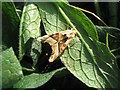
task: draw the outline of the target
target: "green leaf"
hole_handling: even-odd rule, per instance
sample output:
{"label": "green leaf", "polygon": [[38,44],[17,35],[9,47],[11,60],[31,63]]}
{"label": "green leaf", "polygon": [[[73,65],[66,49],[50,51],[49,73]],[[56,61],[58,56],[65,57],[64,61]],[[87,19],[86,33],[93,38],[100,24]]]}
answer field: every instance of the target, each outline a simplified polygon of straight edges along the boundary
{"label": "green leaf", "polygon": [[[20,32],[19,39],[20,37],[19,42],[19,53],[20,61],[25,53],[25,51],[28,55],[29,54],[32,52],[34,53],[32,50],[32,44],[34,40],[34,38],[38,37],[39,35],[40,37],[40,32],[39,27],[40,29],[40,23],[41,21],[38,9],[36,5],[32,3],[26,3],[23,9],[21,20],[20,25]],[[35,55],[34,59],[36,57]]]}
{"label": "green leaf", "polygon": [[51,34],[55,32],[57,32],[68,29],[70,28],[68,24],[66,24],[66,22],[62,16],[61,16],[56,7],[54,4],[55,3],[47,2],[48,3],[44,2],[39,2],[41,3],[36,3],[39,8],[39,10],[42,20],[45,31],[47,34]]}
{"label": "green leaf", "polygon": [[18,29],[20,20],[18,14],[17,14],[15,6],[13,2],[12,1],[12,0],[10,1],[12,2],[2,2],[2,49],[4,50],[10,47],[13,47],[13,51],[14,50],[16,55],[18,55],[18,35],[19,37],[18,33],[19,35],[19,30]]}
{"label": "green leaf", "polygon": [[116,50],[120,48],[119,41],[120,43],[120,38],[119,40],[120,36],[120,29],[113,27],[108,27],[100,26],[96,26],[96,29],[98,33],[100,41],[105,43],[106,37],[107,32],[109,35],[109,39],[108,37],[109,41],[109,46],[111,50],[116,49]]}
{"label": "green leaf", "polygon": [[23,77],[19,82],[14,85],[14,88],[36,88],[43,85],[44,84],[49,80],[50,80],[55,73],[60,72],[66,68],[60,68],[62,69],[58,69],[48,73],[40,74],[34,73],[30,75]]}
{"label": "green leaf", "polygon": [[96,29],[98,33],[99,37],[99,39],[100,41],[105,43],[107,41],[106,38],[107,32],[109,37],[108,38],[108,44],[111,51],[116,57],[117,60],[119,60],[120,56],[119,52],[120,54],[120,47],[119,42],[120,44],[120,38],[119,40],[120,36],[120,29],[113,27],[108,27],[100,26],[96,26]]}
{"label": "green leaf", "polygon": [[[54,4],[58,6],[57,7],[56,9],[52,3],[39,3],[38,7],[42,10],[39,12],[43,14],[41,16],[43,19],[42,18],[45,30],[48,34],[50,34],[57,31],[60,31],[59,27],[60,28],[62,28],[67,27],[65,26],[70,25],[76,30],[78,30],[77,35],[73,40],[71,43],[61,56],[61,59],[64,64],[71,73],[80,80],[90,87],[99,88],[103,88],[101,89],[108,88],[116,88],[118,84],[118,79],[117,81],[118,75],[118,69],[115,58],[110,51],[106,45],[98,41],[98,36],[95,27],[89,19],[77,8],[64,3],[58,3],[58,2]],[[47,9],[44,5],[43,7],[41,6],[46,4],[47,5]],[[67,25],[65,24],[65,20],[64,22],[65,19],[67,21]],[[57,22],[61,22],[61,24],[59,23]],[[61,14],[61,15],[59,14],[60,12]],[[63,18],[64,18],[64,20],[62,20]],[[63,17],[60,16],[62,15]]]}
{"label": "green leaf", "polygon": [[4,51],[3,52],[1,55],[2,55],[2,87],[4,88],[8,88],[12,87],[15,83],[19,81],[23,75],[22,70],[22,69],[19,62],[14,54],[13,50],[14,49],[10,48],[8,49],[7,49]]}
{"label": "green leaf", "polygon": [[[70,26],[72,22],[74,26],[75,27],[72,26],[73,29],[75,29],[75,28],[79,31],[82,36],[82,37],[86,37],[83,35],[86,35],[90,37],[95,40],[98,40],[98,36],[96,30],[95,31],[95,26],[94,25],[88,17],[83,13],[82,12],[79,8],[72,6],[68,4],[59,2],[60,3],[55,3],[55,5],[57,5],[59,10],[64,17],[67,21],[69,25],[70,23]],[[68,16],[69,20],[67,20],[67,18]],[[63,10],[63,13],[60,11]],[[64,16],[63,14],[64,12]]]}
{"label": "green leaf", "polygon": [[[62,61],[66,67],[67,67],[70,72],[80,80],[90,87],[99,88],[117,88],[118,82],[118,68],[115,59],[108,49],[105,45],[101,43],[93,44],[93,42],[89,42],[91,43],[91,45],[89,49],[92,54],[93,52],[93,56],[91,56],[89,52],[84,45],[84,44],[77,43],[78,40],[76,40],[72,42],[68,48],[68,50],[65,50],[64,54],[61,57]],[[113,81],[115,82],[112,82]]]}
{"label": "green leaf", "polygon": [[102,43],[99,42],[97,38],[98,37],[96,33],[95,28],[85,15],[84,15],[76,8],[75,8],[63,3],[58,4],[58,8],[62,7],[60,10],[62,14],[68,22],[69,23],[73,23],[70,25],[74,25],[75,29],[79,30],[78,34],[78,38],[82,39],[81,40],[81,43],[79,39],[75,39],[75,41],[72,41],[73,44],[69,46],[67,50],[65,50],[65,51],[61,57],[62,61],[69,71],[80,80],[90,87],[99,88],[103,88],[101,89],[108,88],[117,88],[118,86],[118,69],[115,58],[110,52],[110,51],[107,46],[106,46]]}

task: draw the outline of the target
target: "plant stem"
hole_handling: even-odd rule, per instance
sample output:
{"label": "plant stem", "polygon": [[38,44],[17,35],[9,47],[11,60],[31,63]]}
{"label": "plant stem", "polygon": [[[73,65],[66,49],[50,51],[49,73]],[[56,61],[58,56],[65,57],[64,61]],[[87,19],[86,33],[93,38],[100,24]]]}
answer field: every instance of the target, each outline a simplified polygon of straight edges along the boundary
{"label": "plant stem", "polygon": [[61,13],[66,20],[70,25],[76,32],[78,36],[81,40],[82,42],[85,46],[92,57],[95,64],[96,64],[96,61],[94,57],[93,59],[94,55],[91,51],[90,52],[89,46],[85,40],[83,38],[79,32],[70,20],[60,7],[57,5],[58,8]]}

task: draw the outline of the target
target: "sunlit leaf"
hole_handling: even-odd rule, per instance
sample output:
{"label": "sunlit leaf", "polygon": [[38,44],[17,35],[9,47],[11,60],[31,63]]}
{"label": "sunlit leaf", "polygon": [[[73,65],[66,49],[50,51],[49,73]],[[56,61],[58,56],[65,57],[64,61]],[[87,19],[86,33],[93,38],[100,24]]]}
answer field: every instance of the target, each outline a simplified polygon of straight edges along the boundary
{"label": "sunlit leaf", "polygon": [[[117,81],[118,75],[118,68],[116,64],[115,58],[111,53],[107,46],[105,44],[98,41],[98,37],[97,32],[94,25],[92,23],[81,11],[76,8],[71,6],[64,3],[57,3],[57,8],[61,8],[61,9],[63,13],[62,14],[60,10],[61,15],[60,16],[64,14],[64,19],[67,20],[68,25],[71,23],[73,23],[74,27],[79,31],[78,34],[71,43],[62,55],[61,58],[62,61],[69,71],[80,80],[90,87],[99,88],[115,88],[117,87],[118,79]],[[48,8],[43,9],[43,6],[42,9],[45,15],[43,16],[50,16],[48,17],[44,17],[45,19],[43,20],[44,22],[45,31],[49,33],[56,31],[57,28],[55,27],[62,27],[61,24],[56,23],[58,22],[62,22],[63,21],[59,18],[58,18],[56,13],[54,9],[48,10]],[[39,6],[41,9],[41,2]],[[114,79],[115,83],[112,82]],[[58,21],[56,22],[56,17]],[[63,24],[65,26],[66,26],[64,22]],[[51,3],[52,7],[54,6]],[[54,18],[51,17],[55,16],[54,17]],[[46,5],[48,4],[47,2]],[[53,19],[48,19],[51,18]]]}
{"label": "sunlit leaf", "polygon": [[[26,3],[23,9],[21,20],[20,25],[20,32],[19,47],[19,56],[21,60],[22,58],[25,53],[29,55],[30,55],[30,51],[33,58],[33,59],[37,58],[36,59],[38,58],[37,54],[32,50],[35,49],[35,44],[32,44],[35,42],[33,42],[36,37],[40,36],[40,29],[39,31],[40,27],[40,23],[41,21],[39,13],[37,6],[33,3]],[[38,48],[39,50],[39,54],[40,52],[41,49],[39,48],[41,47],[39,43],[37,50]]]}
{"label": "sunlit leaf", "polygon": [[[78,9],[70,7],[71,6],[62,3],[60,6],[61,6],[63,11],[65,11],[65,13],[69,18],[70,20],[75,26],[79,32],[78,36],[81,40],[81,45],[77,46],[76,45],[78,40],[77,40],[74,42],[73,42],[75,46],[72,46],[68,47],[68,51],[67,49],[62,56],[62,61],[64,64],[68,69],[74,75],[80,80],[90,87],[99,88],[117,88],[118,86],[118,69],[115,58],[110,51],[107,46],[102,43],[101,43],[98,41],[96,41],[95,37],[97,37],[97,34],[93,33],[89,33],[91,32],[88,30],[96,29],[92,27],[89,27],[93,25],[89,25],[91,24],[87,18],[83,15],[82,14]],[[82,33],[86,31],[88,32],[86,33]],[[85,22],[88,23],[88,24],[83,23]],[[114,81],[114,82],[111,81],[115,80]],[[76,14],[73,14],[74,13]]]}
{"label": "sunlit leaf", "polygon": [[39,8],[39,12],[40,12],[43,24],[45,31],[47,34],[51,34],[55,32],[57,32],[68,29],[70,28],[62,16],[61,16],[56,7],[54,4],[55,3],[46,2],[48,3],[41,2],[39,3],[35,3],[37,4]]}
{"label": "sunlit leaf", "polygon": [[22,69],[19,62],[14,53],[12,48],[8,48],[10,49],[7,49],[4,51],[3,52],[0,56],[2,55],[2,87],[5,88],[10,88],[11,87],[22,78],[23,75],[22,70]]}
{"label": "sunlit leaf", "polygon": [[19,82],[14,85],[14,88],[36,88],[43,85],[44,84],[49,80],[51,79],[53,75],[57,72],[60,72],[66,68],[60,68],[62,69],[58,69],[48,73],[40,74],[34,73],[30,75],[23,77]]}

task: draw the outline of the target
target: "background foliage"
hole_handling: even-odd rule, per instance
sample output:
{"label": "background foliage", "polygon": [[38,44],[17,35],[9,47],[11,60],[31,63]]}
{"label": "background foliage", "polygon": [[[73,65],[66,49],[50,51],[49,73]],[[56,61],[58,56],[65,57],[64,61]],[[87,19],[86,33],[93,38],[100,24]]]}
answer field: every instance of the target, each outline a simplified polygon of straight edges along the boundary
{"label": "background foliage", "polygon": [[[103,89],[108,88],[118,88],[118,81],[119,71],[117,63],[119,64],[120,54],[119,56],[120,50],[119,41],[120,34],[119,23],[117,23],[117,15],[114,15],[113,23],[112,25],[116,27],[98,26],[102,24],[99,21],[88,14],[88,17],[77,8],[70,5],[70,4],[82,7],[85,5],[90,6],[85,3],[69,3],[71,4],[66,3],[59,2],[55,3],[55,2],[50,3],[48,2],[44,3],[42,2],[32,3],[26,2],[28,3],[15,3],[11,2],[2,2],[2,28],[3,26],[2,33],[2,74],[3,88],[49,88],[53,89],[64,88],[70,88],[68,89],[79,88],[92,89],[99,88]],[[77,36],[73,40],[68,47],[64,52],[55,62],[51,63],[48,62],[49,57],[51,52],[51,47],[47,44],[43,44],[36,41],[37,36],[42,36],[46,34],[49,34],[72,28],[77,31]],[[106,16],[109,16],[100,11],[101,7],[103,3],[91,3],[95,6],[97,14],[107,22]],[[106,3],[106,6],[108,9],[113,5],[117,6],[112,9],[118,10],[115,8],[119,8],[117,3],[111,4],[113,3]],[[111,21],[105,23],[111,26]],[[70,86],[70,81],[73,82]],[[92,23],[94,22],[97,26]],[[48,54],[46,57],[46,52]],[[85,7],[88,11],[87,7]]]}

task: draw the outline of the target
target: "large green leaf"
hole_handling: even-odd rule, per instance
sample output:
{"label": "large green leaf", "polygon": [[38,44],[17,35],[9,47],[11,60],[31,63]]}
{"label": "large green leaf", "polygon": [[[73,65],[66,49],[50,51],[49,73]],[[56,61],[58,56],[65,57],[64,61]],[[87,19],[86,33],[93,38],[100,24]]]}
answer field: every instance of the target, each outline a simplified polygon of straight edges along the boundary
{"label": "large green leaf", "polygon": [[49,80],[50,80],[53,75],[57,72],[60,72],[66,68],[60,68],[62,69],[58,69],[48,73],[40,74],[34,73],[30,75],[23,77],[19,82],[14,85],[14,88],[36,88],[43,85],[44,84]]}
{"label": "large green leaf", "polygon": [[12,46],[14,51],[15,51],[15,54],[18,55],[18,35],[19,37],[18,33],[19,35],[19,30],[18,29],[20,20],[18,14],[17,14],[15,6],[13,2],[11,1],[13,0],[9,0],[12,2],[2,2],[2,44],[3,48],[2,49],[4,50]]}
{"label": "large green leaf", "polygon": [[[68,48],[68,50],[65,50],[65,51],[61,58],[63,63],[67,67],[70,72],[74,74],[77,78],[86,84],[91,87],[100,88],[117,88],[118,82],[118,70],[115,59],[111,54],[107,47],[103,44],[102,43],[98,43],[98,46],[94,44],[92,43],[94,42],[90,42],[92,46],[89,47],[92,48],[88,50],[93,53],[94,56],[91,56],[89,52],[84,45],[84,44],[79,45],[79,47],[78,48],[78,43],[76,43],[77,39],[76,41],[71,43],[74,45],[70,45]],[[115,82],[112,82],[113,81]]]}
{"label": "large green leaf", "polygon": [[[103,88],[101,89],[108,88],[117,88],[118,86],[118,69],[115,58],[110,51],[107,46],[102,43],[101,44],[98,40],[97,42],[97,35],[94,27],[87,18],[83,15],[82,14],[77,8],[75,8],[63,3],[60,3],[61,8],[68,19],[64,18],[68,21],[68,20],[71,21],[76,28],[75,29],[79,30],[78,35],[78,36],[81,40],[81,46],[80,44],[78,48],[78,43],[76,43],[77,39],[74,43],[74,47],[73,45],[68,48],[68,50],[65,50],[64,54],[62,56],[62,61],[66,67],[67,67],[69,71],[75,75],[76,77],[87,85],[91,87],[98,88]],[[86,31],[88,33],[82,33]],[[115,80],[114,81],[114,82],[111,81]],[[58,8],[60,8],[59,6]],[[92,30],[93,28],[93,32]]]}
{"label": "large green leaf", "polygon": [[61,16],[56,7],[54,4],[55,3],[49,2],[45,3],[47,2],[41,2],[39,3],[35,3],[38,5],[40,14],[42,19],[43,24],[45,31],[47,34],[51,34],[55,32],[57,32],[68,29],[69,27],[67,23],[66,25],[66,22],[62,16]]}
{"label": "large green leaf", "polygon": [[[66,15],[64,15],[63,15],[64,14],[60,11],[63,16],[64,16],[65,19],[67,14],[67,16],[69,19],[70,20],[67,20],[68,24],[72,25],[70,24],[71,21],[74,25],[74,27],[72,26],[73,29],[75,26],[79,31],[83,38],[86,34],[89,38],[90,37],[95,40],[99,39],[98,38],[97,32],[96,32],[94,24],[92,23],[90,19],[88,19],[88,18],[84,13],[83,14],[81,10],[80,12],[80,9],[76,7],[72,6],[71,6],[68,4],[64,3],[64,4],[60,2],[61,3],[57,3],[54,5],[58,5],[58,9],[60,10],[61,8],[65,14],[66,14]],[[72,12],[71,10],[72,8]]]}
{"label": "large green leaf", "polygon": [[[20,35],[19,39],[20,37],[19,42],[19,56],[21,60],[22,58],[25,53],[29,55],[31,54],[33,58],[33,59],[37,59],[38,57],[38,55],[34,52],[36,48],[39,50],[38,52],[40,53],[40,49],[41,51],[40,47],[41,47],[39,43],[38,45],[37,43],[38,47],[36,47],[36,42],[34,42],[34,38],[38,37],[39,35],[40,37],[40,29],[39,31],[40,27],[40,23],[41,21],[39,13],[37,6],[33,3],[26,3],[23,9],[21,20],[20,25],[20,33],[19,37]],[[35,61],[36,63],[36,60]]]}
{"label": "large green leaf", "polygon": [[12,48],[8,48],[10,49],[7,49],[4,51],[3,52],[0,56],[0,58],[2,54],[2,87],[4,88],[8,88],[12,87],[15,83],[19,81],[23,75],[22,70],[22,69],[19,62],[14,53]]}
{"label": "large green leaf", "polygon": [[[89,19],[77,8],[71,6],[65,3],[58,3],[58,2],[54,4],[58,7],[56,7],[52,4],[54,3],[39,3],[37,4],[40,9],[40,13],[42,18],[45,30],[48,34],[50,34],[57,31],[61,31],[60,30],[68,25],[70,25],[76,30],[78,30],[77,35],[68,47],[69,48],[65,50],[61,57],[62,61],[69,71],[80,80],[90,87],[99,88],[116,88],[118,84],[118,79],[117,81],[118,75],[118,68],[116,64],[115,58],[111,53],[107,46],[104,44],[98,41],[98,36],[95,27]],[[65,25],[65,18],[67,22]],[[63,18],[64,16],[64,20],[62,20]],[[63,15],[63,17],[60,16]],[[111,81],[115,80],[114,81],[114,82]]]}

